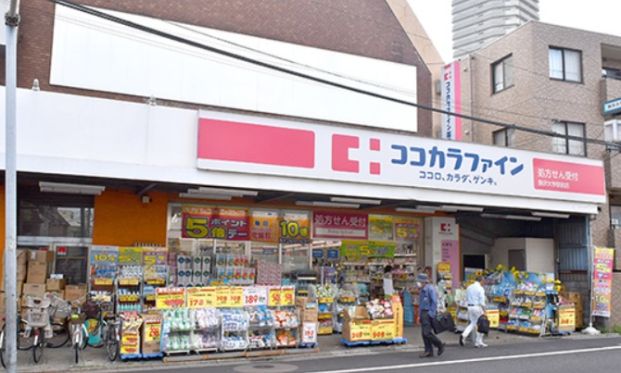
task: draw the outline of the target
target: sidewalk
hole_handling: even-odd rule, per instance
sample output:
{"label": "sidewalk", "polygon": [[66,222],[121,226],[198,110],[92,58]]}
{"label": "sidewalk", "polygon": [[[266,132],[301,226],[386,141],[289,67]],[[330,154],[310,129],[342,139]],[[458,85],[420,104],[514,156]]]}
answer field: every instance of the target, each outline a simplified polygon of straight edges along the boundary
{"label": "sidewalk", "polygon": [[[161,368],[164,364],[167,367],[203,364],[207,365],[223,361],[228,354],[215,353],[200,355],[195,354],[163,360],[119,361],[111,363],[107,360],[105,349],[88,348],[80,353],[80,364],[74,364],[74,351],[68,346],[57,349],[46,349],[42,361],[38,364],[33,364],[31,351],[18,351],[18,372],[60,372],[88,370],[92,372],[99,371],[147,370],[151,367]],[[413,353],[422,350],[422,342],[419,327],[406,327],[404,333],[409,343],[401,345],[386,345],[348,348],[339,343],[340,335],[323,336],[319,338],[319,347],[315,349],[296,349],[276,350],[277,356],[257,357],[253,359],[294,358],[298,359],[311,358],[322,358],[358,354],[356,355],[376,354],[385,351],[409,351]],[[546,339],[492,331],[485,340],[487,344],[492,345],[532,342],[537,343]],[[439,336],[448,345],[458,346],[458,334],[444,333]],[[248,358],[236,358],[240,361],[251,360]]]}

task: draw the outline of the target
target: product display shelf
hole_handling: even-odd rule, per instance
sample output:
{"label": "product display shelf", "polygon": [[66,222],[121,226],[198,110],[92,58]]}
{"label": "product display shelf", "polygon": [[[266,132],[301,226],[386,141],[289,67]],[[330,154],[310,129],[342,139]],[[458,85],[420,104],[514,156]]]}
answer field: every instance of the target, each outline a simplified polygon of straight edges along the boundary
{"label": "product display shelf", "polygon": [[249,316],[248,312],[242,309],[232,308],[225,308],[220,310],[221,318],[222,321],[219,351],[225,352],[238,351],[244,351],[248,349],[249,343],[248,335],[249,327]]}
{"label": "product display shelf", "polygon": [[125,312],[132,311],[141,312],[143,309],[143,289],[142,266],[120,266],[120,270],[119,275],[115,281],[116,307],[117,312]]}
{"label": "product display shelf", "polygon": [[542,290],[523,290],[515,289],[511,298],[509,314],[507,325],[507,330],[531,335],[544,335],[546,332],[546,320],[547,316],[546,309],[548,304],[546,292]]}
{"label": "product display shelf", "polygon": [[205,308],[203,309],[195,309],[191,310],[191,318],[193,322],[193,329],[191,333],[191,351],[197,353],[214,352],[218,350],[221,332],[221,318],[218,310],[214,308]]}
{"label": "product display shelf", "polygon": [[356,304],[356,297],[352,295],[340,295],[337,299],[335,308],[334,319],[334,331],[338,333],[342,333],[345,313],[345,310],[352,312]]}
{"label": "product display shelf", "polygon": [[247,307],[246,310],[248,312],[249,316],[248,339],[249,341],[248,350],[269,349],[273,349],[277,347],[276,338],[276,333],[274,320],[271,311],[265,306],[256,306],[254,307]]}
{"label": "product display shelf", "polygon": [[334,303],[335,299],[332,297],[319,297],[318,300],[318,318],[319,322],[318,331],[318,335],[331,335],[334,331],[334,316],[335,310]]}
{"label": "product display shelf", "polygon": [[390,340],[372,341],[349,341],[343,338],[339,340],[344,346],[349,347],[367,346],[380,345],[408,344],[406,343],[408,342],[407,338],[402,337],[398,337]]}
{"label": "product display shelf", "polygon": [[147,279],[145,278],[142,285],[142,297],[143,311],[148,312],[156,309],[156,289],[160,287],[166,287],[167,285],[168,274],[167,272],[161,276],[163,277],[153,278]]}
{"label": "product display shelf", "polygon": [[185,308],[178,308],[180,309],[168,310],[163,311],[163,318],[161,338],[161,351],[167,356],[183,354],[189,354],[191,351],[191,342],[194,326],[190,316],[189,309]]}
{"label": "product display shelf", "polygon": [[276,345],[277,348],[296,348],[300,343],[300,325],[301,327],[300,318],[297,309],[294,307],[279,307],[270,311],[274,320],[274,326]]}

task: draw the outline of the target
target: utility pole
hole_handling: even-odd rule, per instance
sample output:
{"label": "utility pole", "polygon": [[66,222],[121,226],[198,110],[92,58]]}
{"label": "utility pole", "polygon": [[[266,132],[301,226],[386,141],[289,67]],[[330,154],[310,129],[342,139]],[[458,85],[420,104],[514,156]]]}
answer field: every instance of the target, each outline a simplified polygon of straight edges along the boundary
{"label": "utility pole", "polygon": [[4,257],[5,308],[6,306],[4,344],[5,348],[6,368],[8,373],[15,373],[17,369],[17,315],[16,282],[16,240],[17,234],[16,230],[17,212],[16,191],[17,177],[16,162],[17,156],[16,145],[16,113],[17,107],[16,103],[17,33],[20,20],[19,11],[19,0],[11,0],[8,11],[5,16],[6,38],[6,80],[5,97],[6,101],[5,114],[5,139],[6,143],[5,152],[5,200],[6,222],[6,239]]}

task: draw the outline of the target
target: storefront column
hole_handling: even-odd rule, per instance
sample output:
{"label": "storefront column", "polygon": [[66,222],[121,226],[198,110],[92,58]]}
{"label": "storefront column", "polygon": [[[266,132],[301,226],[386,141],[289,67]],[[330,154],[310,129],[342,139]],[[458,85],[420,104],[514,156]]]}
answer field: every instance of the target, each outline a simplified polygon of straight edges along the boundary
{"label": "storefront column", "polygon": [[436,278],[437,264],[441,262],[449,262],[454,286],[458,285],[460,281],[461,263],[461,259],[459,240],[459,228],[454,217],[427,217],[425,220],[425,251],[424,260],[425,266],[431,266],[434,279]]}

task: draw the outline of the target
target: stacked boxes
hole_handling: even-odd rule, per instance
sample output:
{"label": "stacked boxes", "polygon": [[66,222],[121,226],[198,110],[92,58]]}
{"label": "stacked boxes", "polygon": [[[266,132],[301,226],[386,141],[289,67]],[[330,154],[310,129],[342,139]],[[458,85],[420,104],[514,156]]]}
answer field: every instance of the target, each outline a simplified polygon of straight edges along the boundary
{"label": "stacked boxes", "polygon": [[576,329],[581,329],[584,325],[583,326],[584,314],[584,310],[583,306],[581,293],[577,292],[566,292],[561,295],[570,302],[574,303],[575,307],[575,317]]}

